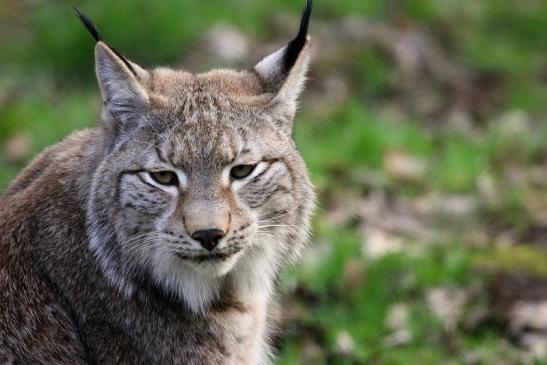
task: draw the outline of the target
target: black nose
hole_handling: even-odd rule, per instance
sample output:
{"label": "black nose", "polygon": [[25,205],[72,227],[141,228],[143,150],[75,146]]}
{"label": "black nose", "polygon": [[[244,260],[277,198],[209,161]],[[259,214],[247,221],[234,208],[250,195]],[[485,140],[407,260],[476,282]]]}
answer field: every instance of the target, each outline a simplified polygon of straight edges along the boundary
{"label": "black nose", "polygon": [[217,246],[219,241],[223,238],[225,234],[222,230],[216,229],[206,229],[204,230],[199,230],[193,233],[191,236],[193,239],[199,241],[203,247],[210,251],[211,251]]}

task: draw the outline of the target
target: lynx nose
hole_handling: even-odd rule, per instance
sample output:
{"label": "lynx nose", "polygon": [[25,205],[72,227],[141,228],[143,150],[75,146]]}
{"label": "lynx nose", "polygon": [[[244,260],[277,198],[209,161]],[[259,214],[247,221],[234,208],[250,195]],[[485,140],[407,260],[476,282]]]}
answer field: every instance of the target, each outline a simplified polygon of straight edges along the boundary
{"label": "lynx nose", "polygon": [[202,246],[203,247],[208,250],[211,251],[218,245],[219,241],[223,238],[225,234],[222,230],[218,229],[207,229],[203,230],[199,230],[194,232],[191,236],[193,239],[199,241]]}

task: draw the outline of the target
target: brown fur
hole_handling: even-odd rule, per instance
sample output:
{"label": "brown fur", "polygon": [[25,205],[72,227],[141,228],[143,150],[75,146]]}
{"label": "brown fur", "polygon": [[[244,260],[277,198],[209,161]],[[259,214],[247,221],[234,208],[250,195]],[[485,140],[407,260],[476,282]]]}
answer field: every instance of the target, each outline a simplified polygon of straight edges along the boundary
{"label": "brown fur", "polygon": [[[163,68],[147,71],[133,63],[134,73],[103,41],[96,45],[97,73],[104,101],[100,127],[75,133],[39,155],[8,187],[0,198],[0,363],[122,363],[247,364],[268,362],[267,316],[273,282],[284,264],[298,254],[307,235],[309,215],[313,205],[313,193],[303,162],[294,146],[290,133],[298,96],[306,70],[308,46],[304,47],[290,73],[270,76],[264,64],[251,71],[216,70],[199,75]],[[235,159],[260,162],[262,170],[240,186],[222,179]],[[149,181],[149,171],[157,166],[184,172],[186,183],[170,190]],[[227,233],[224,243],[209,253],[189,237],[194,230],[218,227]],[[277,66],[275,57],[265,64]]]}

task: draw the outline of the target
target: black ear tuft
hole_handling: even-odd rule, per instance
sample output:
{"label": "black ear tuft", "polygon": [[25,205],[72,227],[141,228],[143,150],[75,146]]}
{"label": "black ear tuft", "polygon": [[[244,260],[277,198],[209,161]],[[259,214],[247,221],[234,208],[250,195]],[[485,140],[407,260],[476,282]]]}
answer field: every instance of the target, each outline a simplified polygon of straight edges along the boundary
{"label": "black ear tuft", "polygon": [[75,10],[79,18],[82,22],[86,28],[97,42],[102,41],[102,37],[100,33],[96,27],[91,20],[76,7],[75,6]]}
{"label": "black ear tuft", "polygon": [[[104,41],[100,33],[94,23],[90,19],[90,18],[80,11],[79,8],[75,7],[75,10],[78,16],[86,28],[97,42]],[[134,75],[137,75],[133,67],[130,63],[121,53],[111,46],[107,44],[107,45],[122,61],[129,69]]]}
{"label": "black ear tuft", "polygon": [[308,27],[312,10],[312,0],[307,0],[305,8],[301,19],[300,28],[298,33],[296,37],[288,44],[284,58],[283,66],[285,72],[288,72],[294,65],[298,57],[306,42],[308,31]]}

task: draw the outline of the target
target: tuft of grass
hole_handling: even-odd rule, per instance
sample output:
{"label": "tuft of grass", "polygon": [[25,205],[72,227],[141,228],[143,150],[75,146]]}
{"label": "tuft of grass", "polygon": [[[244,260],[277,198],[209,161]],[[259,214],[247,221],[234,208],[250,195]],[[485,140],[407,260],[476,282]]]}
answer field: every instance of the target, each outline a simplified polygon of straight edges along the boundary
{"label": "tuft of grass", "polygon": [[547,277],[547,252],[539,248],[530,245],[520,244],[520,245],[508,247],[498,247],[483,253],[474,260],[477,267],[494,271],[514,272]]}

